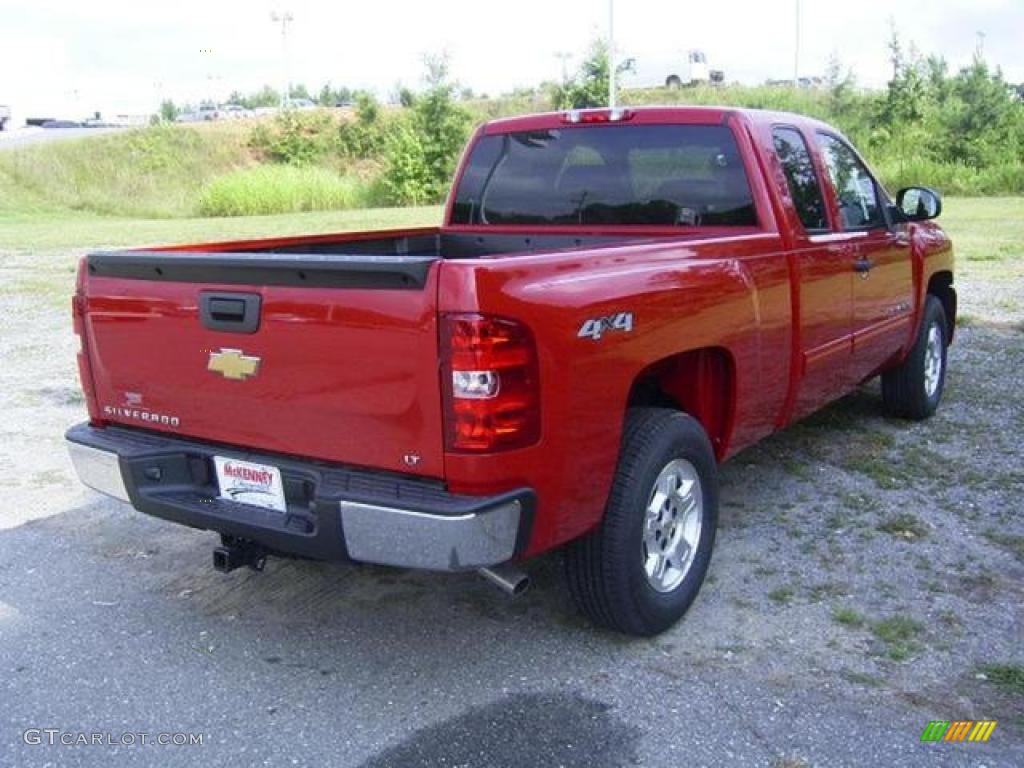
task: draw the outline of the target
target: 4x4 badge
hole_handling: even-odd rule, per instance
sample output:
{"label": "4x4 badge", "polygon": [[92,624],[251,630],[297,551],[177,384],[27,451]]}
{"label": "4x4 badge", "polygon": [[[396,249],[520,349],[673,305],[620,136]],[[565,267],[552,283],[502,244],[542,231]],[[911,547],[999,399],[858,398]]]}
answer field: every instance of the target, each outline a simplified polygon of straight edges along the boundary
{"label": "4x4 badge", "polygon": [[576,335],[580,338],[588,338],[598,342],[606,332],[617,331],[628,333],[632,332],[634,324],[634,316],[632,312],[622,312],[608,316],[589,319],[584,322]]}

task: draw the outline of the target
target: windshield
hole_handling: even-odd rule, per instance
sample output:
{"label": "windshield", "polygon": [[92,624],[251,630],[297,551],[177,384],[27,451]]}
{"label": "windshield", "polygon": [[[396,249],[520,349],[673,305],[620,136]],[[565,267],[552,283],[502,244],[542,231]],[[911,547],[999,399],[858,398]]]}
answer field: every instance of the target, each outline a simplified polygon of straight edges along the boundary
{"label": "windshield", "polygon": [[757,226],[757,219],[749,184],[731,129],[720,125],[600,125],[486,136],[476,143],[457,190],[451,224],[483,225],[617,225],[676,226]]}

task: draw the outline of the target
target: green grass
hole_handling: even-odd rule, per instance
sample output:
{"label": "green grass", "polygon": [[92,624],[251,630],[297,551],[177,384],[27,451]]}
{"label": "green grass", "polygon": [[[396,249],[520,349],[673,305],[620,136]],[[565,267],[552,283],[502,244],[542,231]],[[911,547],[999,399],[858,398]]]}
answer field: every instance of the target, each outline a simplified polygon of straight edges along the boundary
{"label": "green grass", "polygon": [[833,619],[841,625],[854,628],[858,628],[864,625],[865,621],[865,617],[853,608],[838,608],[833,611]]}
{"label": "green grass", "polygon": [[884,680],[875,676],[857,671],[853,670],[844,670],[841,675],[849,682],[862,686],[876,688],[884,685]]}
{"label": "green grass", "polygon": [[788,586],[781,586],[772,590],[767,594],[768,598],[777,603],[783,605],[790,603],[793,599],[794,595],[794,591],[792,587]]}
{"label": "green grass", "polygon": [[885,520],[877,526],[878,530],[900,538],[912,541],[922,539],[928,535],[928,529],[920,519],[910,513],[901,513]]}
{"label": "green grass", "polygon": [[200,192],[213,178],[254,163],[247,143],[247,130],[237,124],[223,123],[206,126],[158,126],[124,132],[0,151],[0,185],[17,189],[15,195],[5,203],[0,203],[0,212],[57,209],[140,218],[184,217],[194,214]]}
{"label": "green grass", "polygon": [[874,623],[871,627],[873,633],[885,646],[886,656],[895,661],[902,661],[909,658],[920,650],[920,646],[917,641],[918,636],[923,632],[923,626],[916,621],[905,616],[894,616]]}
{"label": "green grass", "polygon": [[0,251],[36,252],[210,241],[436,225],[441,222],[441,209],[436,207],[332,211],[249,217],[171,219],[136,219],[120,217],[105,217],[65,211],[44,211],[7,217],[0,211]]}
{"label": "green grass", "polygon": [[985,675],[990,683],[1010,694],[1017,697],[1024,697],[1024,667],[1016,664],[985,664],[978,670]]}
{"label": "green grass", "polygon": [[978,277],[994,271],[1013,270],[1016,275],[1024,274],[1024,196],[1014,197],[972,198],[949,198],[944,201],[944,211],[939,221],[953,239],[958,261],[958,270]]}
{"label": "green grass", "polygon": [[1019,560],[1024,561],[1024,536],[1012,534],[995,530],[988,530],[984,532],[984,536],[992,542],[1012,553]]}
{"label": "green grass", "polygon": [[285,165],[266,165],[238,170],[212,180],[199,196],[197,209],[200,215],[215,217],[258,215],[327,210],[341,210],[366,207],[372,202],[372,191],[369,184],[353,176],[343,176],[331,170],[317,167],[297,167]]}
{"label": "green grass", "polygon": [[[247,142],[250,128],[239,122],[193,126],[168,126],[0,151],[0,250],[51,250],[242,237],[433,223],[441,219],[436,208],[419,209],[415,212],[369,211],[351,215],[314,214],[296,218],[269,216],[255,220],[199,219],[200,206],[206,215],[259,213],[355,206],[373,202],[367,184],[327,170],[256,166],[257,160]],[[1024,197],[948,198],[941,222],[953,238],[958,253],[958,272],[967,276],[998,279],[1024,277]],[[808,105],[793,104],[800,111],[812,111]]]}

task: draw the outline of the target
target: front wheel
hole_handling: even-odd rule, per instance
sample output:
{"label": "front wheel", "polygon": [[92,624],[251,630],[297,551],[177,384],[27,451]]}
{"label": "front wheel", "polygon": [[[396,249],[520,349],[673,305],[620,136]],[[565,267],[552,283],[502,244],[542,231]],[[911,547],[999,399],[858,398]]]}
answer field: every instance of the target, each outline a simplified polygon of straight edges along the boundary
{"label": "front wheel", "polygon": [[717,525],[717,469],[709,438],[696,420],[675,410],[655,408],[635,408],[627,415],[618,467],[602,524],[594,531],[569,546],[566,553],[567,581],[575,602],[586,615],[600,625],[632,635],[651,636],[666,630],[682,617],[696,597],[708,569]]}
{"label": "front wheel", "polygon": [[889,415],[922,421],[934,414],[941,400],[945,384],[947,357],[947,329],[946,318],[942,303],[934,295],[927,295],[922,320],[914,346],[902,364],[882,375],[882,391],[884,408]]}

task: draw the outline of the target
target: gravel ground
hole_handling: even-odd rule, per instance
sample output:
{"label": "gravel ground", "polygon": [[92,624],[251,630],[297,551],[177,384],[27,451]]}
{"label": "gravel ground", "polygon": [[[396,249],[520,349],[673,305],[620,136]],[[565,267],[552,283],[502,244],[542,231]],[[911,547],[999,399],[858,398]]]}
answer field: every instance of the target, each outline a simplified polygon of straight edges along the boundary
{"label": "gravel ground", "polygon": [[[375,568],[272,561],[264,574],[213,572],[208,562],[216,537],[150,519],[78,486],[65,453],[61,433],[85,414],[75,375],[68,305],[73,255],[0,255],[0,485],[7,500],[0,522],[0,766],[150,764],[400,766],[879,766],[1018,766],[1024,764],[1024,600],[1023,446],[1024,317],[1018,307],[1024,288],[1020,268],[957,282],[968,319],[951,352],[947,399],[936,418],[922,425],[882,419],[877,386],[868,386],[723,466],[721,529],[708,583],[684,622],[657,639],[632,640],[596,631],[575,614],[562,587],[557,554],[528,564],[536,586],[512,602],[472,575],[448,576]],[[202,746],[28,745],[21,734],[29,727],[107,733],[201,732]],[[921,731],[935,719],[994,719],[1000,721],[988,744],[921,744]],[[1016,685],[1007,682],[991,664],[1017,671]]]}

